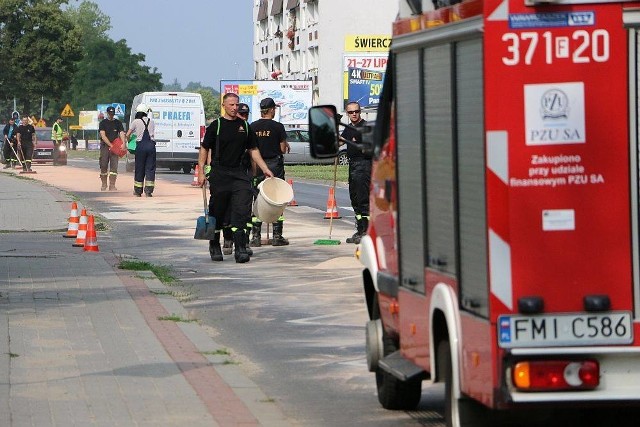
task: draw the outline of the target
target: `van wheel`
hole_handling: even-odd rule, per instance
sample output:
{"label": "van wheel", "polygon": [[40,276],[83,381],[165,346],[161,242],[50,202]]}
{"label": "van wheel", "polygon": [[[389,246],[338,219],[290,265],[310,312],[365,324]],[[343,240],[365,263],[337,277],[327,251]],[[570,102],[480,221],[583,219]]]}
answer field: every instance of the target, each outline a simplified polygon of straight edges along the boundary
{"label": "van wheel", "polygon": [[456,399],[453,392],[453,371],[450,344],[448,340],[441,340],[438,345],[437,350],[437,362],[438,378],[445,383],[445,419],[447,427],[488,427],[488,416],[489,410],[479,403],[471,399],[463,397]]}
{"label": "van wheel", "polygon": [[192,169],[191,165],[187,165],[189,166],[183,166],[183,168],[182,169],[184,174],[188,174],[190,173]]}
{"label": "van wheel", "polygon": [[[378,399],[383,408],[393,410],[414,410],[420,401],[421,397],[422,380],[408,381],[402,381],[378,367],[376,370],[376,382]],[[383,331],[383,343],[385,356],[396,351],[397,347],[392,339]]]}

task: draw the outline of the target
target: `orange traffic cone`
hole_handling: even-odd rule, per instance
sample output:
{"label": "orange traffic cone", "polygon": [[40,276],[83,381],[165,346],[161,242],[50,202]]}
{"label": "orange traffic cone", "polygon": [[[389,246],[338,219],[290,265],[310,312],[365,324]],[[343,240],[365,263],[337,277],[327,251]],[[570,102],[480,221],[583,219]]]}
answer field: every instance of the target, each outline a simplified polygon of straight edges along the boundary
{"label": "orange traffic cone", "polygon": [[85,242],[83,251],[99,252],[99,248],[97,242],[97,236],[94,223],[94,216],[92,215],[88,217],[88,222]]}
{"label": "orange traffic cone", "polygon": [[79,226],[76,240],[72,246],[77,247],[83,247],[85,244],[87,230],[88,220],[87,216],[86,209],[82,209],[80,217]]}
{"label": "orange traffic cone", "polygon": [[[286,205],[291,206],[298,206],[298,204],[296,200],[295,199],[295,191],[294,194],[294,198]],[[293,190],[293,180],[291,179],[286,180]]]}
{"label": "orange traffic cone", "polygon": [[72,203],[67,232],[62,237],[69,238],[76,238],[78,233],[79,220],[77,203],[74,201]]}
{"label": "orange traffic cone", "polygon": [[326,212],[324,218],[325,219],[338,219],[343,218],[339,214],[338,209],[335,198],[335,190],[333,187],[329,187],[329,196],[328,196]]}
{"label": "orange traffic cone", "polygon": [[196,164],[194,168],[194,172],[193,179],[191,185],[192,186],[199,186],[198,179],[199,167],[200,166]]}

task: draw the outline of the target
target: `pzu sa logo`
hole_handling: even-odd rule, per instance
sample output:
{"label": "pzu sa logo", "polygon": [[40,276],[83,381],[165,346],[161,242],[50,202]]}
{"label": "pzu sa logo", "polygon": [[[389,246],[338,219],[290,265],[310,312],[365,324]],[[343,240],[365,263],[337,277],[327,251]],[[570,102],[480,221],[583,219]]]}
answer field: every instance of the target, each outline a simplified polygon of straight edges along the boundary
{"label": "pzu sa logo", "polygon": [[590,26],[595,25],[595,12],[569,12],[568,15],[568,26]]}

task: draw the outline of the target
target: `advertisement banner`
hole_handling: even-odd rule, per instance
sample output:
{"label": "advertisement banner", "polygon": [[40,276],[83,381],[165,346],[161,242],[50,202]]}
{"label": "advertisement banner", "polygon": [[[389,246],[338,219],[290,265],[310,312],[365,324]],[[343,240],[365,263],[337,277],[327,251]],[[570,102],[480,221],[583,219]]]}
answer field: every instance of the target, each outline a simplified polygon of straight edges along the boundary
{"label": "advertisement banner", "polygon": [[79,125],[85,130],[97,130],[99,126],[99,111],[79,111]]}
{"label": "advertisement banner", "polygon": [[344,85],[343,96],[345,107],[347,102],[352,101],[359,102],[362,108],[376,108],[379,103],[380,96],[382,89],[387,60],[387,53],[371,53],[369,54],[360,54],[344,55],[343,64]]}
{"label": "advertisement banner", "polygon": [[268,97],[273,98],[277,106],[275,119],[286,125],[308,125],[308,109],[312,106],[313,94],[313,85],[311,81],[289,80],[245,81],[222,80],[220,84],[221,104],[223,95],[227,93],[237,93],[241,103],[246,103],[250,107],[249,123],[260,118],[260,112],[259,105],[261,100]]}

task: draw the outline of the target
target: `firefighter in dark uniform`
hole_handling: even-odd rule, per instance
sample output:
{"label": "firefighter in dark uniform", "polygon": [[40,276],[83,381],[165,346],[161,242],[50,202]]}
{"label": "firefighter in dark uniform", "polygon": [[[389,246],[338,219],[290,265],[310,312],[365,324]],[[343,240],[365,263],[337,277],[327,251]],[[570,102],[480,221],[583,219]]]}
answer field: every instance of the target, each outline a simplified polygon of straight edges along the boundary
{"label": "firefighter in dark uniform", "polygon": [[[359,244],[362,237],[367,233],[369,218],[369,194],[371,177],[372,161],[372,156],[363,154],[361,150],[351,144],[347,144],[347,154],[349,161],[349,175],[348,180],[351,203],[354,210],[356,221],[356,232],[350,237],[346,239],[346,243],[352,243]],[[359,102],[349,102],[346,107],[346,112],[350,121],[350,125],[357,128],[366,125],[366,121],[361,118],[361,108]],[[361,133],[356,130],[345,128],[341,135],[341,142],[351,141],[359,144],[363,143]]]}
{"label": "firefighter in dark uniform", "polygon": [[18,127],[16,135],[17,139],[18,149],[17,151],[22,154],[23,162],[23,172],[32,171],[31,166],[34,149],[37,143],[37,138],[34,126],[29,123],[28,115],[25,115],[22,120],[22,124]]}
{"label": "firefighter in dark uniform", "polygon": [[250,257],[246,249],[246,240],[245,227],[250,218],[252,195],[250,177],[242,160],[244,154],[248,151],[252,159],[267,177],[274,176],[260,155],[256,145],[255,134],[248,123],[236,116],[239,98],[235,93],[226,93],[223,98],[224,115],[210,124],[207,128],[199,153],[198,183],[202,186],[205,182],[205,165],[208,159],[209,150],[212,150],[209,180],[212,200],[209,205],[209,214],[216,220],[216,231],[214,239],[209,242],[209,250],[212,261],[223,261],[220,243],[220,231],[227,217],[233,231],[234,249],[234,256],[237,263],[249,262]]}
{"label": "firefighter in dark uniform", "polygon": [[[233,250],[233,234],[227,218],[227,220],[222,230],[223,238],[223,245],[222,249],[223,255],[230,255]],[[248,121],[250,110],[249,106],[245,103],[238,103],[237,113],[236,116],[243,120]],[[245,238],[246,244],[246,249],[249,256],[253,256],[253,252],[249,245],[249,238],[252,227],[252,223],[248,221],[247,225]],[[245,153],[243,163],[249,169],[251,166],[251,162],[248,158],[248,153]],[[251,171],[248,172],[252,175]],[[255,194],[253,198],[255,200]]]}
{"label": "firefighter in dark uniform", "polygon": [[3,153],[6,163],[4,168],[7,169],[12,167],[19,162],[14,150],[17,150],[16,141],[16,137],[18,126],[15,122],[15,118],[11,117],[8,121],[3,130],[3,138],[4,142],[3,147]]}
{"label": "firefighter in dark uniform", "polygon": [[[257,143],[258,148],[262,157],[276,178],[285,179],[284,160],[283,154],[288,152],[288,145],[286,141],[286,132],[283,125],[274,119],[275,115],[276,105],[273,99],[268,97],[261,100],[260,104],[261,118],[253,122],[251,126],[256,135]],[[273,233],[272,246],[281,246],[288,245],[289,241],[282,236],[283,228],[284,216],[280,216],[277,221],[273,225]],[[261,245],[261,231],[262,221],[257,217],[253,217],[253,235],[250,244],[257,247]],[[254,178],[254,186],[256,186],[266,178],[254,165],[253,172]]]}

